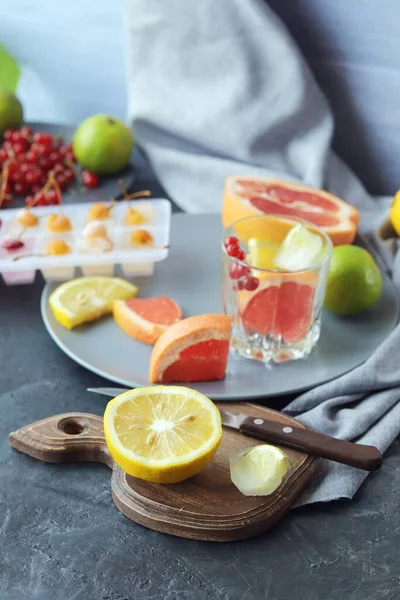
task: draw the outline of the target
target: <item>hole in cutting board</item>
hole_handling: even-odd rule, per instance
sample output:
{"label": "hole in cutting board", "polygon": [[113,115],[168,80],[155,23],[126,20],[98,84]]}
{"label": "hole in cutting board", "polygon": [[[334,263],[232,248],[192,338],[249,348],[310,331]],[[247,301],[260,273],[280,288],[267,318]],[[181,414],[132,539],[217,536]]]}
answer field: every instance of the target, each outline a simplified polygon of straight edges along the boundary
{"label": "hole in cutting board", "polygon": [[78,435],[84,432],[87,427],[87,423],[86,423],[75,418],[68,418],[62,420],[58,425],[58,429],[64,433],[68,435]]}

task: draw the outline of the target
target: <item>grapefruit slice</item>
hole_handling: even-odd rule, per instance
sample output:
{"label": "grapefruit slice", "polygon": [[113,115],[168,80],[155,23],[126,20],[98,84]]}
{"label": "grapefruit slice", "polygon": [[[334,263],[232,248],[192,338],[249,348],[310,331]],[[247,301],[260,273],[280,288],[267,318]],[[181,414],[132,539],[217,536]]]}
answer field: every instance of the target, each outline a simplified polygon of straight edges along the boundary
{"label": "grapefruit slice", "polygon": [[149,378],[152,383],[190,382],[219,380],[224,379],[226,370],[231,332],[232,319],[228,316],[215,314],[207,314],[187,318],[174,324],[159,338],[154,347],[151,358]]}
{"label": "grapefruit slice", "polygon": [[294,344],[301,341],[307,334],[313,321],[313,306],[317,276],[313,273],[303,273],[296,275],[286,275],[272,274],[261,280],[259,288],[254,292],[243,291],[239,292],[239,307],[242,323],[247,335],[259,334],[263,336],[271,335],[276,339],[282,338],[285,344]]}
{"label": "grapefruit slice", "polygon": [[[279,215],[306,220],[324,229],[331,239],[334,245],[351,244],[355,238],[359,221],[359,213],[356,208],[338,197],[325,191],[281,180],[234,176],[226,179],[222,214],[224,227],[228,227],[235,221],[245,217],[261,215]],[[287,232],[286,228],[278,237],[283,238]],[[279,220],[274,227],[279,227]]]}
{"label": "grapefruit slice", "polygon": [[167,297],[160,296],[151,298],[141,298],[125,301],[115,301],[113,305],[113,315],[116,323],[126,334],[139,341],[150,345],[154,345],[160,336],[172,325],[182,318],[182,311],[175,301]]}

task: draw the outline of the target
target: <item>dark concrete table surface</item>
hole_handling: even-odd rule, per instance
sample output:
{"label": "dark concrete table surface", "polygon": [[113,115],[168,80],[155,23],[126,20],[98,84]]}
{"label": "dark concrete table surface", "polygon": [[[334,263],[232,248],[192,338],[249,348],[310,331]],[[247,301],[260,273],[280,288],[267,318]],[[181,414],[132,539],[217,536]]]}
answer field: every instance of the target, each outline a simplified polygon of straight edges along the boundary
{"label": "dark concrete table surface", "polygon": [[[247,541],[223,544],[203,543],[176,538],[148,530],[127,520],[113,505],[110,490],[110,471],[104,466],[92,464],[52,465],[41,463],[9,449],[8,433],[24,425],[57,413],[80,411],[102,415],[107,399],[86,392],[86,388],[105,384],[104,380],[76,365],[56,347],[48,335],[41,320],[39,305],[43,283],[39,276],[34,285],[11,287],[0,284],[0,600],[367,600],[400,600],[400,500],[400,442],[395,442],[386,454],[383,469],[370,475],[354,500],[296,509],[266,534]],[[140,186],[150,180],[145,173],[135,182]]]}

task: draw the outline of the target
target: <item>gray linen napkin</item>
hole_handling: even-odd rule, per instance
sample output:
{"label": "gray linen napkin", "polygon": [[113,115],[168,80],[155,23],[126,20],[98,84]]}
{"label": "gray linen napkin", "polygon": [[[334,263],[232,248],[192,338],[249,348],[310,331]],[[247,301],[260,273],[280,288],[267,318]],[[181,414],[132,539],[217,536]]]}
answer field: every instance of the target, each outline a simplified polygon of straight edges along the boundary
{"label": "gray linen napkin", "polygon": [[[364,364],[335,380],[327,383],[301,395],[285,408],[285,412],[315,430],[338,438],[376,446],[383,453],[400,433],[400,374],[399,361],[400,339],[400,324]],[[315,502],[333,500],[341,498],[351,499],[367,476],[368,472],[324,460],[312,483],[298,501],[298,506]],[[374,236],[378,245],[378,250],[385,251],[378,239],[376,232],[387,211],[390,201],[387,197],[376,200],[376,208],[365,211],[362,233],[371,232]],[[391,259],[394,281],[400,294],[400,261],[398,254]],[[386,251],[386,261],[390,256]]]}
{"label": "gray linen napkin", "polygon": [[[393,332],[364,364],[339,378],[303,394],[288,405],[285,409],[286,413],[296,417],[300,421],[315,430],[338,438],[376,446],[383,453],[400,433],[400,371],[399,367],[400,325]],[[344,498],[352,498],[368,474],[367,472],[324,460],[321,469],[317,474],[312,484],[302,496],[298,505]]]}
{"label": "gray linen napkin", "polygon": [[263,0],[167,0],[127,0],[125,18],[127,35],[128,113],[139,145],[144,149],[163,187],[179,206],[192,213],[220,211],[225,178],[231,175],[253,175],[285,178],[328,189],[358,206],[363,207],[374,204],[357,179],[340,159],[330,150],[334,125],[327,101],[319,89],[309,69],[282,23]]}
{"label": "gray linen napkin", "polygon": [[[359,207],[362,214],[361,232],[367,230],[376,220],[376,205],[350,171],[331,151],[333,120],[325,99],[285,28],[263,0],[203,0],[196,2],[181,0],[129,0],[126,4],[127,60],[129,102],[129,115],[138,141],[147,154],[161,183],[175,202],[190,212],[220,212],[224,179],[231,174],[271,176],[296,180],[331,190]],[[398,366],[399,326],[365,364],[340,378],[302,395],[289,405],[285,410],[314,429],[337,437],[375,445],[383,452],[400,432],[400,370]],[[324,461],[322,469],[298,504],[352,497],[366,476],[366,472]],[[400,281],[400,261],[394,268],[395,279]]]}

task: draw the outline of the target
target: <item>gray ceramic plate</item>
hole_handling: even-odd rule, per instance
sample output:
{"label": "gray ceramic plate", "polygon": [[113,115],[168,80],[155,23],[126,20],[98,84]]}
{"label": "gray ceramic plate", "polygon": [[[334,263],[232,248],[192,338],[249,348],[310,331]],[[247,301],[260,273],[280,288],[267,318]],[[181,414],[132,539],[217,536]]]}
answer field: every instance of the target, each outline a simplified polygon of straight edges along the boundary
{"label": "gray ceramic plate", "polygon": [[[389,280],[385,280],[383,294],[377,306],[363,315],[347,319],[334,317],[328,313],[324,314],[321,337],[316,348],[307,360],[266,367],[258,362],[230,358],[227,375],[225,381],[195,384],[191,386],[216,400],[240,400],[251,398],[269,397],[298,392],[314,387],[348,372],[366,360],[391,331],[397,322],[399,310],[394,288]],[[169,258],[157,265],[155,275],[151,278],[141,278],[137,280],[141,296],[165,295],[173,297],[181,306],[186,316],[202,313],[221,312],[220,289],[220,250],[219,243],[221,232],[220,218],[216,216],[192,215],[174,215],[172,219],[171,248]],[[51,336],[59,347],[70,357],[84,367],[114,382],[130,387],[149,385],[147,377],[151,348],[133,340],[121,332],[110,317],[97,323],[71,332],[64,329],[56,322],[48,305],[48,298],[56,285],[48,284],[43,291],[41,307],[44,322]]]}

